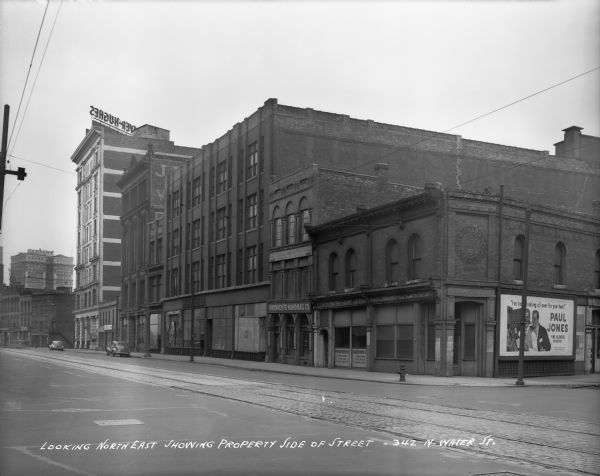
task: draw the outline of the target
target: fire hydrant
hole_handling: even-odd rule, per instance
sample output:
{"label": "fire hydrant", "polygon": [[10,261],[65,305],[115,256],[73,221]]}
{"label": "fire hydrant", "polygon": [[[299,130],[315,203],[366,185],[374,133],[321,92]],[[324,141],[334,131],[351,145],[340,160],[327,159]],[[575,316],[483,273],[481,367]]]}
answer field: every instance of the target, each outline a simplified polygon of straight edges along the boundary
{"label": "fire hydrant", "polygon": [[400,382],[405,382],[406,370],[406,365],[402,364],[401,363],[399,372],[400,378]]}

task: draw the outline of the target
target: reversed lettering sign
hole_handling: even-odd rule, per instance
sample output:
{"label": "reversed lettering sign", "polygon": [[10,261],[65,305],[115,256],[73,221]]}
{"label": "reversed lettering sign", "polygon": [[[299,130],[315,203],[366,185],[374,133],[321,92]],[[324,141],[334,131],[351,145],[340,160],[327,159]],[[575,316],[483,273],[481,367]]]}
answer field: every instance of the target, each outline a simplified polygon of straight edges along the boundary
{"label": "reversed lettering sign", "polygon": [[90,115],[100,122],[112,128],[130,135],[137,128],[126,121],[122,121],[121,119],[106,112],[101,110],[94,106],[90,106]]}

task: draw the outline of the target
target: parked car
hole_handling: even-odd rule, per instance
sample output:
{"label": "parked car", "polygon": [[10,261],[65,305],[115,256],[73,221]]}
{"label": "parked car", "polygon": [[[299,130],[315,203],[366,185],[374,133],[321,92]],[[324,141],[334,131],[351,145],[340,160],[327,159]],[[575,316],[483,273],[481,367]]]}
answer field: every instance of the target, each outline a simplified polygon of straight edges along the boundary
{"label": "parked car", "polygon": [[130,357],[130,350],[126,342],[118,341],[112,341],[110,345],[106,349],[108,356],[113,356],[117,355]]}
{"label": "parked car", "polygon": [[52,341],[49,345],[49,350],[57,350],[64,351],[64,346],[63,342],[59,340],[54,340],[56,341]]}

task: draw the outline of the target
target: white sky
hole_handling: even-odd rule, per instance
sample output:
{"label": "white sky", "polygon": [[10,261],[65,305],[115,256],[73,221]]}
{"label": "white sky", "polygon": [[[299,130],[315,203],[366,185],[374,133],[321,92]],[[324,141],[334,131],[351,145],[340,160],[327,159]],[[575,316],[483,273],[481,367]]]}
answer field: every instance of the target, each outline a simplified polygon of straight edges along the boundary
{"label": "white sky", "polygon": [[[214,140],[273,96],[283,104],[345,114],[358,118],[441,132],[600,65],[600,1],[438,1],[222,2],[196,1],[177,2],[141,1],[134,2],[50,1],[18,118],[16,116],[46,2],[0,0],[0,106],[10,104],[9,168],[25,167],[29,176],[21,183],[12,175],[6,177],[1,244],[4,248],[5,283],[11,256],[29,248],[53,250],[57,254],[75,255],[76,221],[75,167],[69,159],[91,124],[89,105],[94,105],[138,126],[147,123],[168,129],[177,145],[198,147]],[[562,140],[562,129],[575,124],[584,128],[583,134],[600,136],[600,70],[596,71],[451,132],[467,138],[554,152],[553,144]]]}

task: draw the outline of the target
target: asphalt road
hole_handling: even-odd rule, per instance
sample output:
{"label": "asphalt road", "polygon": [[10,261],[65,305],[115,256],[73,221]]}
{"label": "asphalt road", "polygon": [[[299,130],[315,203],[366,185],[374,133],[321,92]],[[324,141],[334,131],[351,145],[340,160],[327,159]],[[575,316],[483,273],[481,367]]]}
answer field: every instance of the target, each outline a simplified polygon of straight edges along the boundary
{"label": "asphalt road", "polygon": [[[596,474],[600,463],[600,426],[588,418],[593,414],[597,419],[598,390],[542,388],[512,389],[470,389],[406,386],[285,375],[160,360],[107,358],[104,354],[52,353],[42,350],[0,350],[0,475],[61,474],[130,475],[145,474],[395,474],[490,474],[509,471],[515,474]],[[459,447],[451,449],[439,445],[445,441]],[[577,409],[564,410],[565,401]]]}

